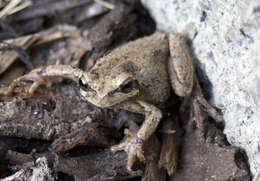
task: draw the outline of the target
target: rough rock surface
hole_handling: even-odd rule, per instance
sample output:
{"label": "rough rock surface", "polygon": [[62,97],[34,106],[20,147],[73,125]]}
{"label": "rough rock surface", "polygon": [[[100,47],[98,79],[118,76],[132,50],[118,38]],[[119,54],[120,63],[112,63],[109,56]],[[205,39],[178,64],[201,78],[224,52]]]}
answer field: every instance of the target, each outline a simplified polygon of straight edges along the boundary
{"label": "rough rock surface", "polygon": [[177,31],[188,35],[192,41],[192,46],[197,65],[201,71],[200,73],[207,86],[207,90],[212,96],[211,103],[220,108],[224,112],[225,126],[224,132],[227,136],[228,140],[232,145],[239,146],[245,149],[249,159],[250,168],[256,180],[260,177],[260,114],[259,110],[260,102],[260,95],[259,91],[260,85],[260,78],[259,63],[260,53],[259,49],[260,45],[260,1],[256,0],[249,1],[245,0],[236,0],[226,1],[220,0],[216,1],[204,0],[191,0],[187,1],[183,0],[142,0],[143,4],[150,12],[157,24],[158,29],[168,32]]}

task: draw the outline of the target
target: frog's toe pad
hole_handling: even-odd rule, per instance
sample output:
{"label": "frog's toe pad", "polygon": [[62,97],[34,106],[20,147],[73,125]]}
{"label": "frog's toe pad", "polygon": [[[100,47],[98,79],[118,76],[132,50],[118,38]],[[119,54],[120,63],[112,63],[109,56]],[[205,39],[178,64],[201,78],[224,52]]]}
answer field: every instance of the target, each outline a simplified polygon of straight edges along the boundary
{"label": "frog's toe pad", "polygon": [[140,161],[144,162],[145,160],[143,148],[143,140],[136,136],[133,138],[129,139],[129,138],[117,145],[111,147],[111,151],[113,152],[124,151],[126,152],[128,156],[127,165],[127,169],[131,175],[142,175],[142,171],[139,170],[135,171],[132,170],[132,167],[135,162],[139,160]]}

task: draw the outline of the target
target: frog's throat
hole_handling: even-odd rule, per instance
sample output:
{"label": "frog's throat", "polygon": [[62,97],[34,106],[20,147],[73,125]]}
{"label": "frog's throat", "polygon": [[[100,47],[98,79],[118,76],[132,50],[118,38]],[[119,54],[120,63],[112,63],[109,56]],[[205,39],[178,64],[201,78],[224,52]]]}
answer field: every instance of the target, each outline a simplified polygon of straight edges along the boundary
{"label": "frog's throat", "polygon": [[132,89],[130,92],[126,93],[120,92],[116,92],[111,95],[107,95],[101,98],[99,96],[98,97],[94,91],[85,91],[82,89],[80,89],[80,92],[83,97],[88,101],[93,104],[99,107],[105,108],[106,107],[110,107],[127,100],[130,98],[137,96],[139,94],[139,90],[137,89]]}

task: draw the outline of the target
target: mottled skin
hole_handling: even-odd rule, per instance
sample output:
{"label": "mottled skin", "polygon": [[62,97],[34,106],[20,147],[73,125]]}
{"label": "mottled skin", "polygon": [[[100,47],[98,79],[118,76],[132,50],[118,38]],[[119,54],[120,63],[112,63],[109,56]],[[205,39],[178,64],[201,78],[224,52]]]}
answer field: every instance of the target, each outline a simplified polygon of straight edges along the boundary
{"label": "mottled skin", "polygon": [[[195,83],[195,73],[193,63],[188,51],[185,39],[179,34],[173,33],[170,38],[171,42],[169,47],[169,43],[166,34],[158,32],[152,35],[130,42],[116,49],[109,54],[100,59],[89,72],[85,72],[79,69],[66,65],[52,65],[45,67],[36,69],[28,74],[16,79],[5,93],[10,95],[17,84],[22,81],[32,79],[33,83],[27,94],[32,95],[37,88],[41,85],[52,81],[56,78],[66,77],[81,82],[81,94],[86,100],[99,107],[118,108],[146,115],[145,119],[140,129],[135,133],[125,130],[125,134],[131,136],[118,145],[112,147],[111,150],[114,152],[123,150],[127,152],[128,156],[127,168],[131,174],[141,175],[141,171],[133,171],[131,168],[136,160],[145,161],[142,145],[151,135],[154,132],[162,117],[162,113],[155,105],[165,102],[168,98],[170,94],[170,83],[167,71],[167,65],[171,76],[172,86],[177,95],[190,97]],[[169,48],[171,52],[172,58],[168,63],[168,59],[170,55]]]}

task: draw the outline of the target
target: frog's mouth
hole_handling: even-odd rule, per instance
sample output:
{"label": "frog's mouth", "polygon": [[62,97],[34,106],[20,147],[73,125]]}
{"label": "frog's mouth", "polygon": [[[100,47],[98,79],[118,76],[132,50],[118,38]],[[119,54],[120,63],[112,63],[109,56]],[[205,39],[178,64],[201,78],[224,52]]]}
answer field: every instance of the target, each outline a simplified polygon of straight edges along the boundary
{"label": "frog's mouth", "polygon": [[95,91],[91,90],[86,91],[82,89],[80,89],[80,92],[83,97],[88,101],[93,104],[99,107],[110,107],[117,104],[122,102],[132,97],[134,97],[138,95],[139,91],[138,89],[134,88],[132,89],[125,93],[126,92],[115,91],[103,97],[99,97],[96,93]]}

